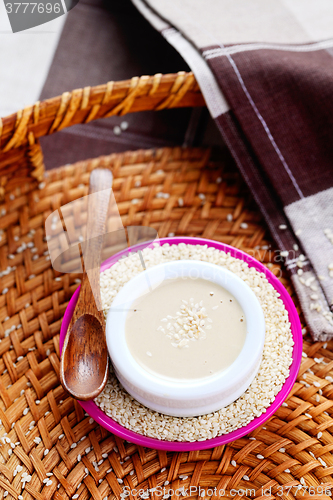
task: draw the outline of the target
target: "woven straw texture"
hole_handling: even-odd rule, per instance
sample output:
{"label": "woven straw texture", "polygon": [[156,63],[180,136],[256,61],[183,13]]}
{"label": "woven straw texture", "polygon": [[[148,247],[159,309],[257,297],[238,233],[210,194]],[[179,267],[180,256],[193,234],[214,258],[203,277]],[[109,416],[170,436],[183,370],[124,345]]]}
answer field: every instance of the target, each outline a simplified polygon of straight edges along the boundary
{"label": "woven straw texture", "polygon": [[[99,167],[109,168],[113,171],[115,197],[125,226],[141,224],[156,228],[161,238],[170,234],[210,238],[230,244],[248,252],[269,266],[293,295],[291,285],[274,259],[275,252],[267,250],[270,243],[263,221],[229,156],[213,157],[209,150],[173,148],[125,153],[89,160],[47,172],[39,185],[29,176],[16,185],[7,182],[4,199],[0,206],[0,420],[0,498],[29,499],[120,499],[124,486],[139,491],[163,487],[174,490],[183,486],[192,498],[220,498],[219,490],[226,490],[225,497],[240,499],[243,489],[245,498],[279,499],[308,498],[322,499],[331,498],[317,486],[333,487],[333,438],[332,434],[333,424],[333,342],[312,344],[305,336],[304,356],[299,376],[287,401],[264,426],[255,430],[252,434],[227,445],[204,451],[185,453],[175,453],[143,448],[120,439],[96,424],[62,388],[59,381],[59,335],[61,320],[69,300],[78,285],[79,275],[57,273],[52,269],[45,240],[44,223],[47,216],[61,206],[87,194],[90,170]],[[153,491],[148,494],[154,500],[163,498]],[[170,194],[169,198],[156,197],[159,191]],[[133,493],[130,500],[141,497]],[[216,493],[206,489],[217,487]]]}
{"label": "woven straw texture", "polygon": [[193,73],[180,72],[176,74],[134,77],[129,81],[115,82],[111,81],[104,85],[65,92],[60,96],[40,102],[26,108],[0,120],[0,199],[5,193],[5,186],[9,189],[20,185],[31,177],[41,181],[44,169],[43,155],[39,142],[39,137],[49,135],[73,125],[111,116],[146,110],[159,110],[178,107],[201,106],[205,105],[201,92],[195,79]]}

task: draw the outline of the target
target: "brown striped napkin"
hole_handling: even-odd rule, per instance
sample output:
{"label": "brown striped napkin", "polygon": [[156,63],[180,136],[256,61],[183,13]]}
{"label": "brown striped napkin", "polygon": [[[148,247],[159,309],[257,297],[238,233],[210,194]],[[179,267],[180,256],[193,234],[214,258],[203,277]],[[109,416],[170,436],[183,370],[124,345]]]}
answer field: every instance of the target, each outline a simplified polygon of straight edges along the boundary
{"label": "brown striped napkin", "polygon": [[131,0],[151,23],[180,53],[193,71],[205,97],[209,110],[260,208],[289,270],[313,339],[324,341],[333,337],[333,119],[333,1],[304,2],[299,0],[178,0]]}

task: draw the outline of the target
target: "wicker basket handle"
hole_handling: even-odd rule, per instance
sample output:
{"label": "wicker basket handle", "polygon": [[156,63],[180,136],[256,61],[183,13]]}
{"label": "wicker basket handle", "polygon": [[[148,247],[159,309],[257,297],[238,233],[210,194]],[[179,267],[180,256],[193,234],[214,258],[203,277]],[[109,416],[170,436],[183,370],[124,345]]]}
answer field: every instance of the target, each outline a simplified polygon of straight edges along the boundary
{"label": "wicker basket handle", "polygon": [[0,198],[5,194],[5,186],[12,188],[23,183],[33,176],[41,182],[44,170],[43,156],[38,138],[54,133],[70,126],[114,115],[123,115],[127,113],[148,110],[159,110],[169,108],[204,106],[205,103],[193,73],[179,72],[175,74],[134,77],[130,80],[113,82],[93,87],[87,87],[64,93],[60,96],[37,103],[0,120]]}
{"label": "wicker basket handle", "polygon": [[86,123],[100,118],[146,110],[158,110],[168,108],[200,106],[206,105],[203,98],[193,73],[180,72],[175,74],[134,77],[130,80],[118,82],[112,82],[94,87],[87,87],[64,93],[60,96],[37,103],[0,120],[0,153],[6,152],[28,143],[28,136],[31,131],[36,139],[73,125],[81,123]]}

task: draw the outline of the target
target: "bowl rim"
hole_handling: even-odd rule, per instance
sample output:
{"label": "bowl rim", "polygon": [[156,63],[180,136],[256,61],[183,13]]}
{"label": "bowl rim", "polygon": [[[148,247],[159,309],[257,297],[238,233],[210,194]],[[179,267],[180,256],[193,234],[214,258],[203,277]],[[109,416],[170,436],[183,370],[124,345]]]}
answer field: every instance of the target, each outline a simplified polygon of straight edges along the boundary
{"label": "bowl rim", "polygon": [[[249,285],[236,274],[224,267],[208,262],[188,259],[160,263],[135,276],[126,283],[117,294],[108,313],[106,324],[106,338],[108,349],[116,374],[123,385],[133,397],[147,406],[152,403],[152,408],[168,415],[180,413],[175,416],[190,416],[211,413],[233,402],[245,391],[244,386],[249,387],[259,368],[265,339],[265,321],[263,311],[256,295]],[[156,375],[142,367],[130,351],[126,341],[125,328],[127,315],[134,301],[151,287],[157,286],[165,279],[177,276],[190,276],[194,267],[198,278],[205,279],[220,286],[229,291],[239,304],[246,319],[246,334],[243,346],[235,360],[225,369],[205,377],[182,380]],[[166,393],[171,395],[168,399]]]}
{"label": "bowl rim", "polygon": [[[283,403],[292,389],[298,373],[302,358],[302,347],[303,341],[301,323],[295,306],[287,290],[275,275],[267,268],[253,257],[241,250],[221,242],[202,238],[186,237],[166,237],[158,240],[159,245],[170,244],[179,244],[206,245],[228,253],[232,256],[246,262],[251,267],[264,274],[268,280],[279,294],[288,312],[294,344],[293,351],[293,359],[288,377],[271,405],[259,417],[255,417],[249,424],[227,434],[203,441],[188,442],[170,441],[164,441],[142,435],[127,429],[106,415],[93,401],[78,401],[82,407],[95,421],[114,434],[135,444],[146,447],[168,451],[176,451],[180,452],[201,450],[223,445],[242,437],[264,424]],[[71,298],[66,309],[61,326],[59,344],[61,354],[63,343],[77,300],[80,287],[78,287]],[[101,266],[101,273],[108,268],[129,252],[127,248],[104,261]],[[148,244],[144,243],[130,247],[135,251],[145,248]]]}

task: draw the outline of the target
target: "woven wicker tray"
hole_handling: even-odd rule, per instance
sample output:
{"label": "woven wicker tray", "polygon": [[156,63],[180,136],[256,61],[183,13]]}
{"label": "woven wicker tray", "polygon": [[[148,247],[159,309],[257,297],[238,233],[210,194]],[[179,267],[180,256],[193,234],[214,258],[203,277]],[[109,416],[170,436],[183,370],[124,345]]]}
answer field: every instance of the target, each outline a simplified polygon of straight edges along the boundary
{"label": "woven wicker tray", "polygon": [[[43,163],[38,137],[75,123],[86,122],[95,117],[137,110],[176,106],[202,105],[203,101],[193,76],[182,73],[178,75],[157,76],[82,90],[42,103],[2,120],[0,163],[0,174],[3,200],[0,204],[0,339],[0,437],[9,437],[0,441],[0,500],[8,492],[8,498],[22,499],[120,499],[124,486],[138,492],[167,484],[165,489],[184,487],[189,496],[241,498],[243,489],[246,498],[330,498],[327,494],[312,490],[323,483],[328,488],[333,485],[332,429],[333,367],[333,344],[304,342],[305,354],[298,379],[287,401],[266,424],[251,434],[228,445],[204,451],[176,453],[144,449],[110,434],[85,415],[82,409],[62,388],[59,382],[59,335],[61,320],[70,297],[77,287],[78,275],[60,274],[53,270],[48,257],[44,231],[44,219],[60,206],[86,194],[90,170],[100,166],[112,169],[114,176],[114,190],[124,225],[143,224],[156,228],[161,238],[170,234],[205,237],[222,241],[249,252],[269,266],[293,295],[291,285],[277,263],[272,262],[275,253],[264,248],[271,243],[262,219],[228,155],[214,158],[209,150],[176,148],[133,152],[89,160],[47,172],[43,179]],[[207,172],[212,169],[219,172],[222,182],[210,182]],[[168,199],[155,197],[159,191],[171,193]],[[149,494],[155,500],[160,499],[159,490]],[[22,478],[30,477],[23,490]],[[206,489],[217,487],[216,494]],[[130,203],[135,197],[140,203]],[[134,186],[140,179],[141,187]],[[33,176],[39,178],[39,187]],[[199,195],[206,194],[204,202]],[[217,493],[224,489],[225,495]]]}

